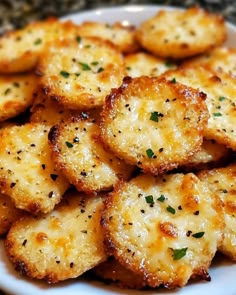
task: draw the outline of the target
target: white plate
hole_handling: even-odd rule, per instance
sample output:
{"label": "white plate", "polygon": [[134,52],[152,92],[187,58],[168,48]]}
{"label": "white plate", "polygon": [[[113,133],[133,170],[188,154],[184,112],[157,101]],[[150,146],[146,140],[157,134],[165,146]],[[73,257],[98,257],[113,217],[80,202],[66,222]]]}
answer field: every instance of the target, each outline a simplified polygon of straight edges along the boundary
{"label": "white plate", "polygon": [[[221,257],[214,260],[210,269],[210,274],[212,278],[212,282],[200,282],[189,284],[185,287],[179,290],[170,291],[166,290],[140,291],[124,290],[98,282],[91,281],[89,282],[82,279],[72,280],[62,283],[54,285],[49,285],[43,282],[39,281],[28,280],[15,272],[5,255],[2,241],[0,241],[0,288],[8,293],[16,295],[91,295],[104,295],[108,294],[119,295],[125,294],[134,295],[160,295],[167,294],[190,295],[208,294],[217,295],[227,294],[228,295],[236,295],[236,265],[229,261]],[[126,23],[137,25],[144,20],[152,16],[161,8],[170,9],[170,7],[162,6],[155,6],[150,5],[146,6],[127,6],[112,8],[101,9],[74,14],[67,17],[64,19],[70,19],[77,23],[87,20],[91,20],[109,22],[121,21]],[[236,40],[236,27],[227,23],[228,31],[228,39],[226,44],[233,47]]]}

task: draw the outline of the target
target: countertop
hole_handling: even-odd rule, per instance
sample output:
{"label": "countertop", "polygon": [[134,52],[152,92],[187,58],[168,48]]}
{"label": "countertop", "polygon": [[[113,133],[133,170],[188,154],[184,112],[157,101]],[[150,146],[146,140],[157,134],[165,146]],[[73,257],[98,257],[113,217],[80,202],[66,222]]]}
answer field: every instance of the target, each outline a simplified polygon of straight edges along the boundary
{"label": "countertop", "polygon": [[[116,6],[118,5],[139,4],[173,5],[178,7],[190,7],[188,6],[198,5],[209,10],[209,11],[221,13],[225,18],[228,21],[236,24],[236,5],[235,0],[211,0],[205,1],[201,0],[197,1],[190,0],[182,1],[174,0],[156,1],[124,0],[112,0],[108,1],[100,0],[55,0],[51,1],[45,0],[0,0],[0,35],[4,32],[15,28],[19,28],[32,21],[35,20],[43,19],[49,16],[63,16],[72,13],[96,8]],[[3,295],[4,293],[0,291],[0,295]]]}
{"label": "countertop", "polygon": [[234,0],[198,0],[200,1],[187,0],[183,1],[179,0],[169,0],[157,1],[142,0],[144,1],[136,0],[71,0],[55,0],[51,1],[45,0],[2,0],[0,3],[0,33],[15,28],[21,27],[33,20],[45,18],[52,15],[57,16],[61,16],[75,12],[96,8],[101,7],[108,7],[117,5],[138,4],[162,4],[188,7],[196,4],[214,12],[219,12],[229,21],[236,24],[236,5]]}

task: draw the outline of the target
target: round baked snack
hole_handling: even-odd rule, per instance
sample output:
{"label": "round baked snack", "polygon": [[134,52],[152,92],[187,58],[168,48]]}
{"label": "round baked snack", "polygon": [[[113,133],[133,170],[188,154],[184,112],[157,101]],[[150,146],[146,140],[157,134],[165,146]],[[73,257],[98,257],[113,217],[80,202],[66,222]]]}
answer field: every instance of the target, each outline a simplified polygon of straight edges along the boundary
{"label": "round baked snack", "polygon": [[51,127],[59,122],[63,120],[66,120],[71,117],[75,112],[75,114],[79,113],[77,111],[73,111],[65,108],[54,100],[48,98],[40,93],[37,93],[37,97],[35,99],[33,104],[30,109],[30,122],[33,123],[40,123],[40,122]]}
{"label": "round baked snack", "polygon": [[101,195],[97,196],[85,196],[75,191],[67,193],[64,199],[55,210],[49,214],[36,217],[30,216],[21,219],[13,224],[5,240],[5,247],[7,255],[17,271],[31,278],[43,279],[50,283],[54,283],[64,280],[77,277],[102,262],[106,260],[107,257],[104,250],[103,241],[104,236],[100,221],[103,204]]}
{"label": "round baked snack", "polygon": [[10,125],[0,130],[0,138],[1,142],[0,149],[0,192],[9,196],[16,207],[29,212],[33,214],[37,214],[41,212],[46,213],[52,211],[55,205],[59,203],[66,190],[71,186],[64,176],[56,169],[51,157],[51,152],[48,145],[48,135],[49,127],[41,123],[26,123],[28,124],[18,126]]}
{"label": "round baked snack", "polygon": [[60,123],[51,128],[49,135],[49,140],[52,152],[52,157],[57,169],[66,176],[70,183],[74,185],[79,191],[83,191],[89,193],[108,190],[112,189],[113,186],[120,178],[129,179],[134,171],[134,167],[127,164],[118,158],[112,153],[105,150],[100,138],[100,131],[99,126],[93,118],[89,118],[88,114],[84,113],[77,117],[72,117],[68,120]]}
{"label": "round baked snack", "polygon": [[158,76],[171,68],[172,69],[176,68],[178,66],[174,62],[167,59],[158,57],[146,52],[136,52],[138,53],[134,53],[126,55],[125,54],[124,60],[125,58],[125,63],[128,76],[134,77],[138,77],[143,75],[147,76],[151,76],[153,77]]}
{"label": "round baked snack", "polygon": [[16,208],[11,200],[8,196],[1,194],[0,195],[0,236],[1,236],[7,233],[11,226],[13,222],[14,222],[18,219],[19,219],[25,215],[27,213],[22,210]]}
{"label": "round baked snack", "polygon": [[72,36],[76,37],[78,34],[77,30],[78,26],[70,21],[69,20],[64,22],[56,18],[51,17],[45,20],[37,21],[31,23],[24,27],[20,29],[7,32],[0,37],[0,54],[1,58],[0,63],[0,73],[19,73],[31,70],[35,67],[38,61],[40,54],[45,50],[47,50],[47,43],[51,41],[64,39],[66,35],[66,37]]}
{"label": "round baked snack", "polygon": [[225,145],[217,143],[215,140],[210,140],[204,139],[202,144],[200,150],[193,155],[184,166],[180,167],[181,171],[189,172],[198,171],[204,169],[208,169],[216,167],[219,167],[229,162],[233,154],[232,150],[226,147]]}
{"label": "round baked snack", "polygon": [[223,234],[223,241],[218,250],[223,253],[229,257],[233,260],[236,261],[236,207],[236,197],[235,193],[236,189],[236,164],[234,161],[233,163],[225,167],[218,168],[210,170],[204,170],[198,173],[198,177],[207,185],[211,191],[217,194],[221,200],[223,204],[222,208],[223,208],[224,223]]}
{"label": "round baked snack", "polygon": [[185,85],[189,86],[204,92],[207,96],[205,101],[209,112],[209,119],[203,135],[207,139],[214,140],[218,143],[226,146],[236,151],[236,109],[235,105],[236,89],[236,77],[226,72],[219,71],[215,72],[203,66],[198,66],[180,67],[163,73],[162,77],[172,81],[174,80]]}
{"label": "round baked snack", "polygon": [[109,254],[111,254],[123,265],[137,274],[141,275],[148,285],[152,287],[163,286],[167,288],[175,288],[184,286],[190,278],[210,279],[208,269],[215,254],[222,237],[222,216],[221,205],[217,197],[209,191],[207,187],[193,173],[185,174],[178,174],[155,176],[147,174],[142,174],[128,182],[120,181],[105,201],[105,207],[102,217],[102,223],[105,229],[105,243]]}
{"label": "round baked snack", "polygon": [[103,105],[105,100],[105,96],[109,93],[111,88],[120,86],[122,80],[125,75],[125,69],[123,57],[119,50],[111,42],[94,37],[78,37],[60,41],[54,41],[41,56],[37,69],[37,73],[41,76],[41,88],[48,97],[57,101],[66,108],[77,110],[86,110]]}
{"label": "round baked snack", "polygon": [[230,74],[236,75],[236,48],[222,47],[216,47],[216,48],[198,56],[183,61],[182,65],[187,66],[196,67],[203,66],[214,71],[221,71],[226,72]]}
{"label": "round baked snack", "polygon": [[143,22],[137,30],[137,38],[143,48],[158,56],[180,59],[196,55],[204,52],[222,44],[226,38],[226,26],[222,16],[208,12],[198,7],[193,7],[186,10],[161,10],[153,17]]}
{"label": "round baked snack", "polygon": [[33,103],[36,92],[38,87],[37,80],[38,78],[32,73],[26,73],[28,74],[0,75],[0,122],[7,120],[16,116],[20,114],[26,110]]}
{"label": "round baked snack", "polygon": [[111,24],[106,23],[102,22],[89,21],[85,21],[78,26],[78,34],[81,36],[93,37],[95,36],[103,39],[108,40],[115,44],[120,51],[125,54],[134,52],[139,49],[139,45],[136,39],[135,34],[136,31],[134,26],[130,25],[123,25],[122,23],[118,22]]}
{"label": "round baked snack", "polygon": [[128,163],[136,165],[145,171],[157,174],[175,168],[179,165],[183,165],[187,161],[190,156],[200,148],[202,141],[202,133],[207,124],[208,114],[205,102],[205,94],[176,82],[163,79],[144,77],[133,78],[127,77],[120,88],[112,90],[111,94],[107,97],[105,105],[101,115],[101,134],[104,144],[119,157],[123,159]]}

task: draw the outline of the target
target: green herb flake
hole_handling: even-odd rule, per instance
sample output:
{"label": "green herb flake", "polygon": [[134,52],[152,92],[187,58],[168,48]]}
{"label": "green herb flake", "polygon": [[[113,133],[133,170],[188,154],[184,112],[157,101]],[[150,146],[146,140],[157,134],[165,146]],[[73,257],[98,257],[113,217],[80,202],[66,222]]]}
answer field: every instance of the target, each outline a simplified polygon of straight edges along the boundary
{"label": "green herb flake", "polygon": [[216,117],[219,117],[223,115],[219,112],[215,113],[212,114]]}
{"label": "green herb flake", "polygon": [[169,205],[168,206],[166,209],[169,213],[174,214],[175,214],[176,210],[172,207]]}
{"label": "green herb flake", "polygon": [[73,144],[67,141],[65,143],[68,148],[72,148],[73,146]]}
{"label": "green herb flake", "polygon": [[192,237],[196,238],[200,238],[204,236],[205,232],[198,232],[194,234],[192,234]]}
{"label": "green herb flake", "polygon": [[165,197],[162,193],[159,198],[156,199],[160,202],[164,202],[165,201]]}
{"label": "green herb flake", "polygon": [[90,64],[95,66],[99,64],[99,62],[98,61],[97,61],[90,62],[92,63]]}
{"label": "green herb flake", "polygon": [[171,83],[175,84],[177,82],[176,79],[177,78],[172,78]]}
{"label": "green herb flake", "polygon": [[145,196],[146,203],[150,204],[154,204],[154,200],[152,195],[147,195],[149,196]]}
{"label": "green herb flake", "polygon": [[91,70],[91,68],[87,63],[79,62],[79,64],[82,68],[82,70],[87,71]]}
{"label": "green herb flake", "polygon": [[182,258],[186,255],[188,248],[186,247],[187,248],[175,249],[170,248],[172,251],[172,255],[174,260],[178,260]]}
{"label": "green herb flake", "polygon": [[82,39],[81,36],[77,36],[76,39],[77,42],[80,43]]}
{"label": "green herb flake", "polygon": [[150,149],[150,148],[146,150],[146,155],[147,153],[148,158],[153,158],[155,155],[152,149]]}
{"label": "green herb flake", "polygon": [[219,101],[224,101],[226,98],[227,97],[221,96],[219,97]]}
{"label": "green herb flake", "polygon": [[159,117],[163,117],[163,114],[157,111],[153,111],[155,112],[151,112],[150,119],[151,120],[157,122],[159,121]]}
{"label": "green herb flake", "polygon": [[34,45],[38,45],[42,43],[42,39],[39,38],[34,41]]}
{"label": "green herb flake", "polygon": [[65,78],[67,78],[71,75],[69,73],[63,70],[60,72],[60,75],[64,77]]}

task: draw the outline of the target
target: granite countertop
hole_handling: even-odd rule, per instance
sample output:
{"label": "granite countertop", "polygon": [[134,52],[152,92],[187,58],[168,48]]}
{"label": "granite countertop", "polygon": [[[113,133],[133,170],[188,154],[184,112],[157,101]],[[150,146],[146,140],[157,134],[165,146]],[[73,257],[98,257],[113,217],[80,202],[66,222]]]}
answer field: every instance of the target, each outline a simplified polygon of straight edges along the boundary
{"label": "granite countertop", "polygon": [[[236,24],[236,9],[235,0],[200,0],[196,1],[192,0],[184,0],[186,1],[176,0],[151,1],[145,0],[142,1],[138,0],[68,0],[55,0],[51,1],[45,0],[0,0],[0,35],[4,32],[15,28],[19,28],[32,21],[35,20],[43,19],[49,16],[63,16],[72,13],[96,8],[116,6],[119,5],[128,5],[126,4],[134,5],[141,4],[172,5],[182,7],[187,7],[195,5],[198,5],[209,10],[209,11],[221,13],[227,21]],[[0,289],[0,295],[4,294]]]}
{"label": "granite countertop", "polygon": [[101,7],[108,7],[117,5],[138,4],[162,4],[188,7],[196,4],[215,12],[219,12],[229,21],[236,24],[236,6],[234,0],[200,0],[196,1],[192,0],[187,0],[183,1],[179,0],[169,0],[157,1],[142,0],[144,1],[136,0],[56,0],[52,1],[44,0],[2,0],[0,3],[0,33],[14,28],[18,28],[33,20],[42,19],[48,16],[61,16],[75,12]]}

